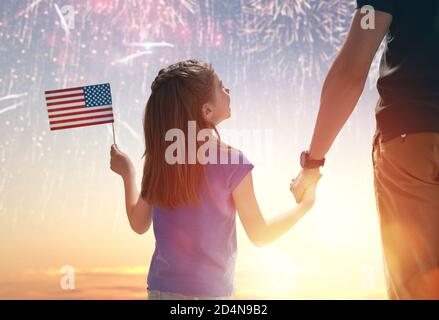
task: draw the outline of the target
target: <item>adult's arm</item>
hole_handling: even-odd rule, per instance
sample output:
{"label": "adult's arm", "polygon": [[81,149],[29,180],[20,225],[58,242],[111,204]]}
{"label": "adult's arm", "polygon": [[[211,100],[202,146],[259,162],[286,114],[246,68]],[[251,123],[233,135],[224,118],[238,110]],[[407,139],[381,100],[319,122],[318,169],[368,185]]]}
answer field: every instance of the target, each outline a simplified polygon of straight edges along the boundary
{"label": "adult's arm", "polygon": [[[375,11],[375,29],[366,29],[362,27],[362,20],[365,16],[359,8],[354,15],[348,35],[340,51],[332,65],[324,82],[321,98],[320,107],[309,151],[311,159],[320,159],[324,158],[339,133],[353,111],[362,93],[372,61],[384,37],[388,31],[392,20],[392,15],[383,11]],[[305,190],[320,174],[318,169],[302,170],[291,186],[291,190],[299,203]]]}

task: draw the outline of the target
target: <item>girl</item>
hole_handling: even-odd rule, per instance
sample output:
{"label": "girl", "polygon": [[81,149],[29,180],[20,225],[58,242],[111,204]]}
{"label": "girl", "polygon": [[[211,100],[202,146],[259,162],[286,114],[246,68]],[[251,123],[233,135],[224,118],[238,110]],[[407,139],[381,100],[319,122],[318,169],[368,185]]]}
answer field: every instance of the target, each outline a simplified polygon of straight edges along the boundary
{"label": "girl", "polygon": [[[231,297],[234,291],[234,272],[237,248],[235,216],[236,210],[251,242],[258,246],[269,244],[290,229],[313,206],[318,177],[313,185],[307,189],[302,201],[293,209],[269,221],[265,220],[259,208],[254,191],[251,171],[253,167],[241,151],[231,148],[220,141],[216,125],[230,117],[230,93],[210,65],[196,60],[186,60],[161,70],[151,86],[152,92],[147,103],[144,116],[145,158],[140,195],[136,188],[134,167],[128,156],[115,145],[111,146],[111,169],[123,178],[125,190],[126,210],[131,228],[138,234],[144,234],[153,226],[156,243],[148,275],[148,299],[218,299]],[[177,157],[180,161],[176,163],[170,157],[176,155],[168,150],[175,142],[169,140],[169,131],[177,129],[188,135],[194,122],[196,134],[207,131],[209,160],[218,160],[203,164],[198,159],[193,164],[189,159],[202,148],[200,141],[195,141],[195,150],[190,148],[191,140],[180,143]]]}

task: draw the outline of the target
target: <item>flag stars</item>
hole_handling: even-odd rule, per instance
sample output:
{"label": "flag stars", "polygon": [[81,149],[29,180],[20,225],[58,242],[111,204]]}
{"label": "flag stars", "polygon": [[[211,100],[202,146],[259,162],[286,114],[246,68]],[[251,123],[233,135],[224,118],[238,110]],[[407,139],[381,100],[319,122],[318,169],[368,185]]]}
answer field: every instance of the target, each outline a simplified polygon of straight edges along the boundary
{"label": "flag stars", "polygon": [[111,94],[110,85],[108,84],[104,84],[100,85],[90,86],[84,88],[84,93],[86,101],[86,105],[89,107],[108,105],[112,105]]}

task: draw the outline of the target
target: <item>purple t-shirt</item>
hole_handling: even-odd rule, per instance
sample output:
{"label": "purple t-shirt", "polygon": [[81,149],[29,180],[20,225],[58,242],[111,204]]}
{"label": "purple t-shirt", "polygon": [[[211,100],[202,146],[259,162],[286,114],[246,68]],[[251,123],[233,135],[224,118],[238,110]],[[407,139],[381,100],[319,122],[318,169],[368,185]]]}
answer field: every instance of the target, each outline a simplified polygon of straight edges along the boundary
{"label": "purple t-shirt", "polygon": [[[236,239],[236,210],[232,197],[232,192],[253,167],[242,152],[231,148],[228,164],[206,164],[207,184],[203,181],[200,185],[200,204],[181,207],[174,210],[165,210],[153,207],[152,219],[156,244],[148,275],[148,289],[181,294],[191,296],[231,296],[234,291],[234,273],[237,250]],[[218,158],[227,154],[227,150],[218,149]],[[240,159],[233,162],[229,159]]]}

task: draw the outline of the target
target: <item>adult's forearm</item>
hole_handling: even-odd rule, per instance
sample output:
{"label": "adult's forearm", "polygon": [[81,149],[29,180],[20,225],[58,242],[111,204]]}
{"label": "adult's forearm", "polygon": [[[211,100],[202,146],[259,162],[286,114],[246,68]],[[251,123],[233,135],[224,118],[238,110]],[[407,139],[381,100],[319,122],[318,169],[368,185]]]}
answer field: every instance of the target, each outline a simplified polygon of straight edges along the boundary
{"label": "adult's forearm", "polygon": [[363,90],[367,75],[359,76],[354,73],[347,67],[335,63],[328,74],[324,84],[321,96],[321,103],[309,151],[312,159],[323,159],[329,150],[338,134],[341,130],[357,104]]}

